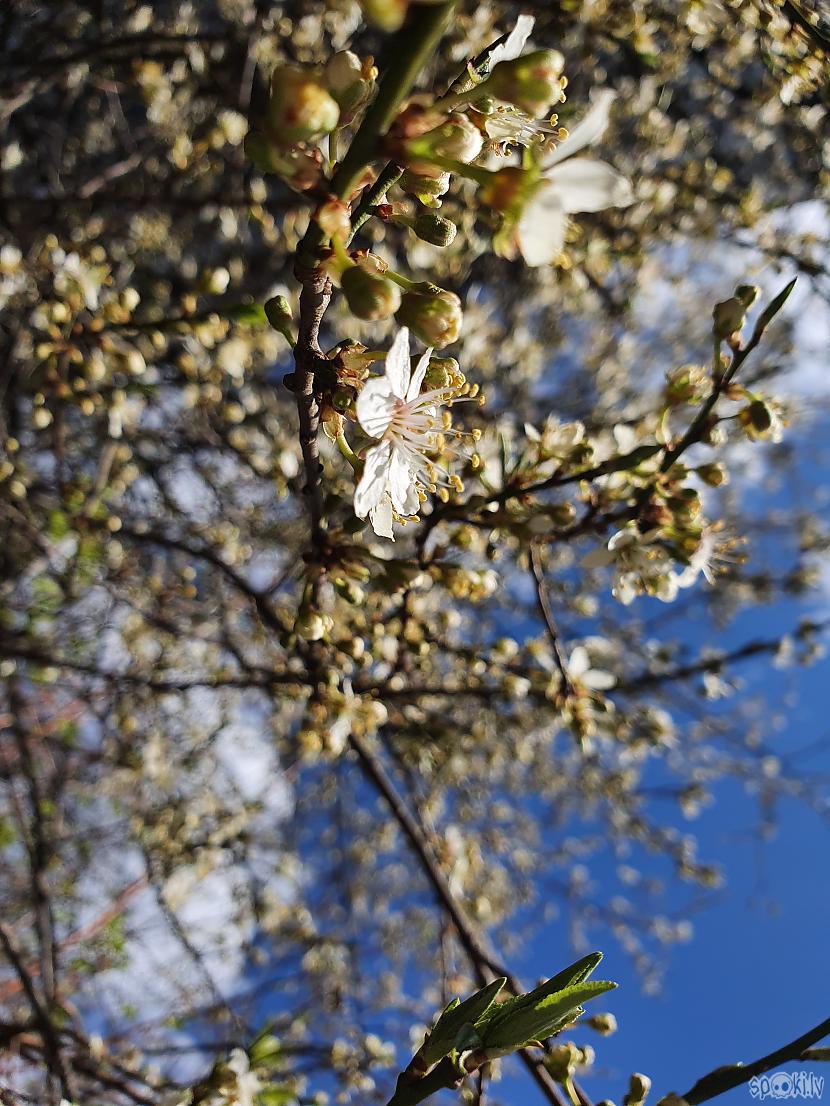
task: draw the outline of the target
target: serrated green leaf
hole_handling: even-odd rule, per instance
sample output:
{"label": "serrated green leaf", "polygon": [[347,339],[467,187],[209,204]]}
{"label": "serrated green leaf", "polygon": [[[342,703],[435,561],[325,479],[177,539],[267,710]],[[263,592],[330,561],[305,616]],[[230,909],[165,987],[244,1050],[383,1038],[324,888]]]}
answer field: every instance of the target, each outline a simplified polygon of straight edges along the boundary
{"label": "serrated green leaf", "polygon": [[617,984],[607,981],[583,981],[530,1002],[526,1001],[533,993],[502,1005],[481,1033],[483,1046],[490,1054],[497,1055],[513,1051],[532,1041],[544,1039],[576,1017],[581,1010],[581,1003],[615,988]]}
{"label": "serrated green leaf", "polygon": [[785,286],[785,287],[771,302],[764,310],[759,317],[756,323],[754,337],[760,337],[769,324],[781,309],[793,290],[797,282],[797,276]]}
{"label": "serrated green leaf", "polygon": [[421,1054],[426,1064],[431,1066],[447,1056],[456,1046],[457,1039],[465,1025],[473,1026],[495,1002],[496,998],[506,983],[506,977],[500,977],[462,1002],[450,1003],[439,1018],[421,1049]]}

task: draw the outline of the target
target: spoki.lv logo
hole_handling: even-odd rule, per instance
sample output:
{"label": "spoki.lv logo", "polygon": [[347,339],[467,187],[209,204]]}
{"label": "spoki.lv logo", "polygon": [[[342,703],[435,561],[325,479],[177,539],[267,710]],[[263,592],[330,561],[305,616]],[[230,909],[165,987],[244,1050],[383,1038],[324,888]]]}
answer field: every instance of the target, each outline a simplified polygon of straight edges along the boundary
{"label": "spoki.lv logo", "polygon": [[824,1077],[805,1071],[793,1072],[778,1071],[768,1075],[754,1076],[749,1082],[749,1089],[752,1096],[758,1099],[790,1099],[794,1098],[811,1099],[821,1098],[824,1087]]}

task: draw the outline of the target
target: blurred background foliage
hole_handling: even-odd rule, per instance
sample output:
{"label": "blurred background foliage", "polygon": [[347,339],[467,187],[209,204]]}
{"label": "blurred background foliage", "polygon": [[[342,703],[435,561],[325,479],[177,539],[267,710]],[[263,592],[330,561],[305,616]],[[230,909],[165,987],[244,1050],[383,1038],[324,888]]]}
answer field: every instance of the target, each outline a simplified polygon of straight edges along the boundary
{"label": "blurred background foliage", "polygon": [[[319,649],[294,634],[307,537],[294,400],[281,384],[290,353],[256,306],[280,292],[296,303],[292,255],[309,220],[309,200],[250,167],[241,143],[263,112],[269,72],[280,62],[319,63],[346,46],[383,64],[383,36],[366,27],[356,0],[43,3],[13,0],[0,10],[0,437],[2,737],[0,1079],[26,1102],[151,1103],[206,1101],[275,1103],[385,1100],[394,1059],[449,995],[468,992],[491,944],[503,962],[535,933],[564,935],[563,903],[576,946],[618,940],[654,988],[670,944],[691,937],[690,918],[724,878],[715,858],[699,856],[687,824],[734,778],[758,797],[760,830],[774,822],[777,798],[790,795],[828,816],[827,780],[778,747],[777,704],[741,688],[746,670],[812,663],[822,652],[828,532],[821,514],[827,389],[802,383],[793,327],[828,303],[828,20],[807,0],[568,0],[463,4],[420,86],[442,88],[522,11],[536,14],[534,41],[563,51],[570,86],[560,121],[578,117],[592,87],[619,93],[603,154],[635,184],[633,207],[579,218],[559,266],[535,271],[491,254],[492,221],[461,182],[441,208],[460,231],[444,251],[377,219],[365,226],[361,243],[457,292],[465,303],[465,334],[449,351],[488,399],[463,417],[482,431],[483,476],[498,488],[533,447],[525,426],[580,419],[600,459],[653,440],[669,371],[710,359],[712,305],[741,281],[762,282],[766,300],[798,274],[801,312],[781,314],[742,377],[790,423],[781,442],[752,443],[741,420],[727,418],[702,462],[720,462],[729,481],[699,482],[708,513],[734,541],[714,587],[702,583],[669,606],[647,597],[626,608],[611,599],[607,574],[581,568],[581,556],[607,539],[616,490],[566,486],[535,507],[519,501],[490,513],[441,510],[388,546],[355,535],[326,599],[331,626]],[[325,445],[327,509],[347,534],[353,475]],[[325,348],[349,336],[383,349],[390,332],[353,320],[336,299],[325,323]],[[688,887],[687,908],[664,914],[660,896],[677,880]],[[614,858],[614,882],[589,880],[593,858]],[[433,885],[438,871],[467,929],[465,936]],[[557,647],[578,693],[564,706]],[[556,613],[557,643],[540,615],[543,596]],[[480,473],[467,464],[467,494],[481,492]],[[763,633],[764,610],[790,631]]]}

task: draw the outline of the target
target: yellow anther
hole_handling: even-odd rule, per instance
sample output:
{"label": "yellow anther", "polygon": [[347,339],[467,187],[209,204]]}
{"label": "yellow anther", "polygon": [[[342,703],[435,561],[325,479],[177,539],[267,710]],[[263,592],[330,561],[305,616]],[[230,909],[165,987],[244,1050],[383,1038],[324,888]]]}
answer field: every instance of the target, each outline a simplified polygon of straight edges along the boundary
{"label": "yellow anther", "polygon": [[475,398],[479,394],[480,386],[477,382],[470,387],[469,394],[471,398]]}
{"label": "yellow anther", "polygon": [[481,439],[482,435],[481,429],[476,427],[472,429],[471,434],[473,441],[477,442]]}
{"label": "yellow anther", "polygon": [[442,503],[448,503],[450,497],[447,488],[441,487],[438,491],[438,496]]}

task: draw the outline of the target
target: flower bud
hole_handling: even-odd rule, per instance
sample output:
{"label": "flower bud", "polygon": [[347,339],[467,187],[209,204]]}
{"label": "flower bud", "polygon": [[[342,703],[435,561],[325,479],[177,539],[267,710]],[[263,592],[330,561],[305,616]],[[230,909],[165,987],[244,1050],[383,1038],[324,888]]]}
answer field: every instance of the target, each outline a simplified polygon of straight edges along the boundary
{"label": "flower bud", "polygon": [[363,62],[351,51],[345,50],[335,54],[325,66],[325,79],[328,90],[340,107],[340,125],[348,123],[362,107],[366,104],[373,94],[377,72],[370,58]]}
{"label": "flower bud", "polygon": [[497,64],[487,80],[487,91],[501,100],[516,106],[534,117],[542,117],[551,103],[560,101],[562,93],[559,81],[564,65],[564,57],[557,50],[538,50]]}
{"label": "flower bud", "polygon": [[461,304],[458,295],[426,284],[426,290],[411,289],[403,295],[400,306],[396,314],[396,319],[400,325],[409,327],[411,331],[427,345],[439,349],[456,341],[460,335],[463,319]]}
{"label": "flower bud", "polygon": [[745,321],[746,307],[736,296],[716,304],[713,310],[713,332],[715,337],[722,340],[741,330]]}
{"label": "flower bud", "polygon": [[607,1036],[613,1034],[617,1029],[617,1019],[612,1013],[597,1013],[585,1019],[585,1023],[602,1036]]}
{"label": "flower bud", "polygon": [[699,477],[710,487],[719,487],[727,483],[728,479],[728,475],[724,466],[719,463],[710,463],[699,466],[696,471]]}
{"label": "flower bud", "polygon": [[478,156],[483,146],[483,137],[478,129],[467,116],[459,113],[453,113],[444,121],[424,133],[410,139],[403,144],[401,160],[418,171],[427,173],[431,170],[430,157],[450,158],[467,164]]}
{"label": "flower bud", "polygon": [[328,237],[338,237],[343,241],[347,240],[351,232],[350,210],[346,204],[336,198],[332,197],[322,205],[315,213],[314,218]]}
{"label": "flower bud", "polygon": [[356,317],[367,320],[379,320],[395,314],[401,303],[401,293],[397,286],[384,276],[373,266],[364,264],[359,262],[346,270],[341,277],[341,287],[351,311]]}
{"label": "flower bud", "polygon": [[280,145],[290,146],[300,142],[306,142],[331,132],[337,127],[340,113],[338,103],[330,94],[314,71],[292,66],[280,66],[272,76],[270,96],[267,109],[267,123],[270,136]]}
{"label": "flower bud", "polygon": [[289,343],[293,345],[293,336],[291,332],[292,312],[287,300],[282,294],[269,299],[264,305],[265,314],[271,326],[286,337]]}
{"label": "flower bud", "polygon": [[309,641],[321,640],[326,631],[326,624],[322,615],[309,609],[301,611],[295,623],[294,629],[298,636],[304,640]]}
{"label": "flower bud", "polygon": [[648,1076],[639,1073],[635,1073],[630,1076],[629,1089],[623,1100],[624,1106],[640,1106],[645,1100],[651,1088],[652,1082]]}
{"label": "flower bud", "polygon": [[448,191],[452,176],[447,172],[443,172],[432,175],[418,173],[411,169],[404,172],[399,181],[399,187],[405,192],[415,196],[427,207],[432,208],[440,206],[440,198]]}
{"label": "flower bud", "polygon": [[743,305],[748,311],[753,305],[760,293],[760,287],[753,285],[742,285],[735,288],[735,296]]}
{"label": "flower bud", "polygon": [[740,422],[757,433],[762,434],[769,430],[773,423],[773,414],[767,403],[762,400],[754,400],[750,405],[739,413]]}
{"label": "flower bud", "polygon": [[411,225],[413,230],[417,237],[434,245],[442,247],[449,245],[455,238],[457,231],[457,226],[450,220],[439,215],[431,210],[421,210],[415,217]]}

